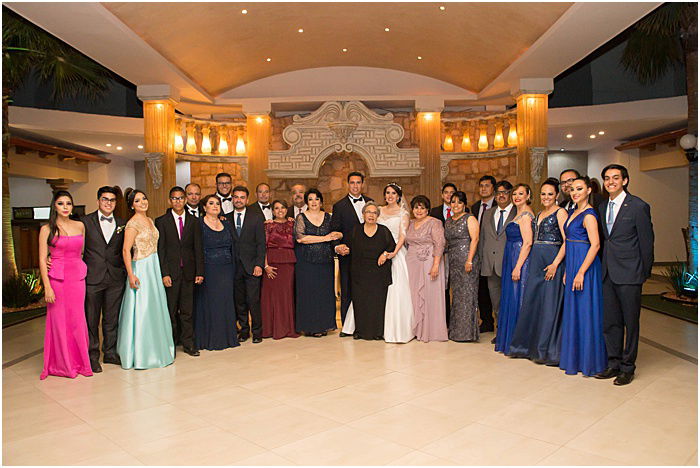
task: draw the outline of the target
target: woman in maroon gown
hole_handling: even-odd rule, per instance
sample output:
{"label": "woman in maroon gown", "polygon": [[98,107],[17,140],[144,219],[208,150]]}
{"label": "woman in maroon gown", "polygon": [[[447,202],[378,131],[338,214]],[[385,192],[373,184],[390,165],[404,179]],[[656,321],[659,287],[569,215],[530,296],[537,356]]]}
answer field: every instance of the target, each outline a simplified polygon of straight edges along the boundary
{"label": "woman in maroon gown", "polygon": [[265,224],[266,240],[266,258],[261,291],[261,305],[263,328],[263,338],[272,338],[277,339],[300,336],[295,332],[294,281],[294,266],[296,262],[296,257],[294,251],[294,222],[287,219],[288,204],[284,201],[276,200],[272,204],[273,220]]}

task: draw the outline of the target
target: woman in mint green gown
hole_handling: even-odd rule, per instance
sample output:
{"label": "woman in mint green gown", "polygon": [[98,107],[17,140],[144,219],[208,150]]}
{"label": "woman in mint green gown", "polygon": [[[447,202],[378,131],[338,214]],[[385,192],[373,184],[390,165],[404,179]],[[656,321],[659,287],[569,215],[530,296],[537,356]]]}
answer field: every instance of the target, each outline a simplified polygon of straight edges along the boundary
{"label": "woman in mint green gown", "polygon": [[159,233],[152,220],[146,214],[148,207],[148,199],[143,191],[135,190],[126,195],[127,204],[133,215],[126,225],[124,239],[123,256],[128,276],[127,283],[120,310],[117,349],[123,369],[143,369],[165,367],[174,361],[175,348],[172,337],[172,329],[157,251]]}

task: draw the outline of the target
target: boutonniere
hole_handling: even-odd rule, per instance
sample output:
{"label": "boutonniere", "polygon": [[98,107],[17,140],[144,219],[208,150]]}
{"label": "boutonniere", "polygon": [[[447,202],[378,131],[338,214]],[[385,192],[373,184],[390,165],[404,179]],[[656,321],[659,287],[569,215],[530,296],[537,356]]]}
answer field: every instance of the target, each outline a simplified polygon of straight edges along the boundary
{"label": "boutonniere", "polygon": [[124,230],[126,226],[124,225],[120,225],[122,226],[117,226],[115,233],[118,234],[119,234]]}

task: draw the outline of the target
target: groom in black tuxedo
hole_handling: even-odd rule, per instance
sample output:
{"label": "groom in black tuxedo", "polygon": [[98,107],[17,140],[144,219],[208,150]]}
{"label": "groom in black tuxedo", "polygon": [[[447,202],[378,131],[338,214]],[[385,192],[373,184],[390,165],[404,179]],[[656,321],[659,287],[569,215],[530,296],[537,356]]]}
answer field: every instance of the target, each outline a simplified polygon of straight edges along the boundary
{"label": "groom in black tuxedo", "polygon": [[653,246],[654,236],[649,205],[639,198],[628,193],[629,174],[625,167],[617,164],[612,164],[605,167],[601,173],[609,198],[598,207],[604,239],[602,257],[603,297],[604,314],[603,318],[604,334],[608,357],[608,368],[595,377],[602,379],[615,378],[614,385],[627,385],[634,379],[635,365],[638,348],[642,285],[650,277],[654,258]]}
{"label": "groom in black tuxedo", "polygon": [[100,354],[100,317],[102,325],[104,363],[120,365],[121,363],[116,349],[119,313],[126,282],[126,273],[122,256],[125,221],[114,216],[117,200],[117,191],[114,187],[104,186],[97,191],[98,210],[84,216],[81,220],[85,226],[85,241],[83,259],[87,266],[85,310],[89,336],[89,354],[92,371],[96,373],[103,372],[99,362]]}
{"label": "groom in black tuxedo", "polygon": [[[249,190],[243,186],[236,186],[233,190],[233,202],[234,210],[225,216],[231,224],[236,243],[237,258],[234,284],[236,313],[239,326],[239,342],[245,341],[250,337],[252,325],[253,343],[260,343],[262,339],[262,318],[260,306],[260,290],[262,274],[265,261],[265,252],[266,240],[264,226],[265,219],[262,215],[246,206],[248,200]],[[249,313],[251,324],[249,326]]]}
{"label": "groom in black tuxedo", "polygon": [[158,251],[162,280],[165,287],[168,306],[172,327],[174,345],[182,344],[184,352],[192,356],[199,356],[199,352],[194,346],[193,314],[194,285],[203,283],[204,265],[200,224],[197,218],[185,210],[186,191],[177,185],[170,190],[169,197],[171,208],[154,221],[159,232]]}
{"label": "groom in black tuxedo", "polygon": [[[366,202],[374,200],[362,194],[364,179],[364,175],[359,172],[350,172],[347,177],[349,195],[336,202],[333,206],[330,230],[343,233],[343,239],[349,239],[354,227],[359,224],[363,223],[362,209]],[[341,250],[345,248],[340,240],[335,247],[335,251],[338,255],[341,281],[341,319],[343,324],[351,301],[350,288],[350,254],[343,254]],[[341,332],[339,336],[349,336]]]}

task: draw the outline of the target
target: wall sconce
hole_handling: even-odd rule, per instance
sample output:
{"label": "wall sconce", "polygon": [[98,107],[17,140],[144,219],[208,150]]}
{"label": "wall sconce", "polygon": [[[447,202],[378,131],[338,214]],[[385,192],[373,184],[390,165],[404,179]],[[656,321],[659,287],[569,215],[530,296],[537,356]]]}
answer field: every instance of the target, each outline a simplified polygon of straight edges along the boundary
{"label": "wall sconce", "polygon": [[196,153],[196,144],[194,132],[194,125],[188,125],[186,131],[187,138],[186,147],[186,153]]}
{"label": "wall sconce", "polygon": [[465,131],[463,135],[461,146],[461,151],[464,152],[470,152],[472,151],[472,147],[468,132],[469,131]]}
{"label": "wall sconce", "polygon": [[512,147],[517,146],[518,140],[517,138],[516,123],[514,119],[510,119],[510,125],[508,137],[507,142],[509,147]]}
{"label": "wall sconce", "polygon": [[454,151],[454,145],[452,137],[449,133],[445,136],[445,139],[443,145],[443,149],[448,152],[450,152]]}
{"label": "wall sconce", "polygon": [[488,148],[488,141],[487,137],[486,132],[485,130],[481,130],[478,142],[478,147],[479,151],[486,151]]}
{"label": "wall sconce", "polygon": [[229,150],[227,142],[225,135],[221,132],[219,139],[218,154],[221,155],[228,155]]}
{"label": "wall sconce", "polygon": [[202,141],[201,150],[203,154],[208,154],[212,152],[212,147],[210,139],[210,130],[207,126],[202,129],[203,138],[202,136]]}
{"label": "wall sconce", "polygon": [[245,155],[246,149],[242,136],[239,135],[237,139],[236,148],[236,154],[240,156],[241,155]]}
{"label": "wall sconce", "polygon": [[259,116],[256,118],[256,122],[259,124],[262,124],[263,122],[263,118]]}
{"label": "wall sconce", "polygon": [[182,152],[184,147],[184,142],[181,134],[180,133],[176,133],[175,135],[174,142],[175,151],[178,152]]}
{"label": "wall sconce", "polygon": [[494,138],[494,148],[499,149],[499,148],[503,148],[505,144],[504,142],[503,131],[503,125],[500,121],[496,123],[496,128]]}
{"label": "wall sconce", "polygon": [[433,114],[431,113],[424,113],[423,116],[424,120],[429,121],[431,121],[433,118]]}

